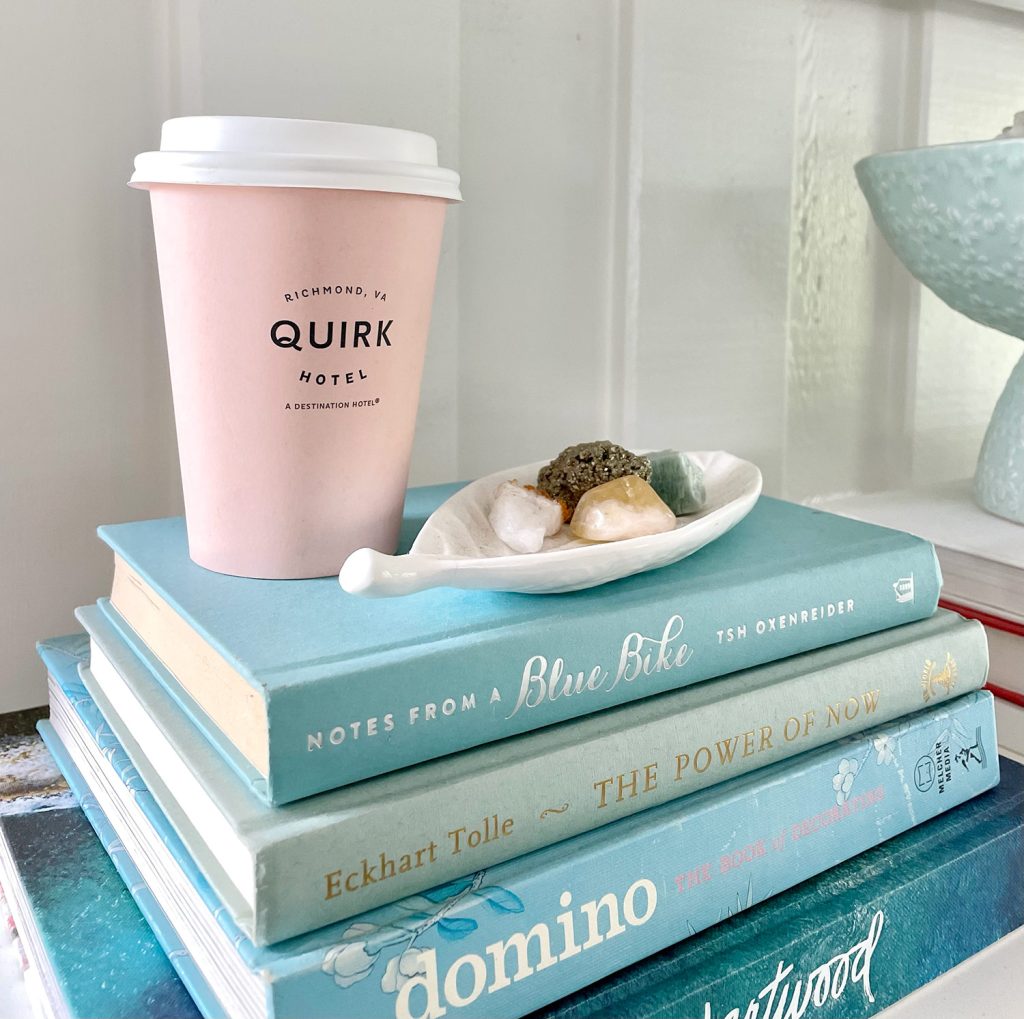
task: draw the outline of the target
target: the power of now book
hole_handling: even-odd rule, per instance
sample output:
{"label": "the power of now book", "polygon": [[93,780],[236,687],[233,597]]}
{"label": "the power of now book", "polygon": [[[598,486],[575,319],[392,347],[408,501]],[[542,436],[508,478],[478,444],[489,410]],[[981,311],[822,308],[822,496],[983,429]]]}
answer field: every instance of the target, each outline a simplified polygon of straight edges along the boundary
{"label": "the power of now book", "polygon": [[259,802],[196,730],[153,674],[156,663],[142,660],[95,605],[77,613],[91,637],[91,662],[81,679],[158,802],[240,928],[257,944],[274,943],[521,855],[980,687],[986,677],[987,649],[982,625],[942,611],[927,619],[751,669],[447,757],[276,809]]}
{"label": "the power of now book", "polygon": [[[93,795],[227,1014],[238,1019],[394,1016],[403,1019],[522,1016],[957,807],[995,785],[999,774],[991,694],[970,693],[634,816],[493,868],[483,868],[414,896],[273,947],[258,949],[239,931],[122,747],[115,740],[87,690],[52,645],[43,653],[51,675],[51,724],[44,734],[75,792]],[[872,911],[857,917],[856,936],[843,945],[831,930],[813,948],[844,954],[849,997],[873,994],[900,930],[898,910],[879,920]],[[738,969],[717,1000],[744,1006],[759,990]],[[928,858],[935,868],[959,852],[965,833],[933,842]],[[942,908],[971,910],[953,894]],[[812,936],[818,932],[810,916],[798,915]]]}
{"label": "the power of now book", "polygon": [[[374,600],[344,594],[335,578],[305,581],[259,581],[214,574],[189,561],[184,520],[168,519],[101,527],[99,532],[116,556],[111,606],[163,666],[159,679],[260,798],[277,805],[451,753],[929,616],[936,606],[941,578],[931,544],[902,533],[764,497],[746,519],[730,532],[679,563],[585,591],[548,597],[439,589],[401,598]],[[402,547],[407,547],[426,518],[457,486],[437,486],[408,493]]]}

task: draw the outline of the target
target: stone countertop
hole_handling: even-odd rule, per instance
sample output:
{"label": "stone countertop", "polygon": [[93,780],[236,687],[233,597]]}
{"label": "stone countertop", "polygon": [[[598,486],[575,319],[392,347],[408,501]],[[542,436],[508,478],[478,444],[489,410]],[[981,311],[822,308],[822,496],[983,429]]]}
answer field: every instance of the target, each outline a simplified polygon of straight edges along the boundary
{"label": "stone countertop", "polygon": [[35,808],[46,804],[40,801],[64,799],[70,795],[68,787],[37,733],[35,726],[39,720],[48,716],[47,707],[35,708],[0,714],[0,814]]}
{"label": "stone countertop", "polygon": [[45,705],[40,707],[32,708],[0,714],[0,737],[30,735],[35,732],[36,721],[48,717],[48,709]]}
{"label": "stone countertop", "polygon": [[[0,714],[0,811],[16,809],[18,802],[29,796],[62,794],[68,790],[54,768],[45,766],[46,758],[39,755],[43,748],[35,728],[37,722],[49,714],[46,706]],[[8,922],[7,909],[0,899],[0,985],[4,990],[3,1013],[6,1019],[33,1019],[42,1013],[42,1004],[38,1001],[39,1013],[33,1011],[33,994],[30,990],[32,974],[22,974],[21,953]]]}

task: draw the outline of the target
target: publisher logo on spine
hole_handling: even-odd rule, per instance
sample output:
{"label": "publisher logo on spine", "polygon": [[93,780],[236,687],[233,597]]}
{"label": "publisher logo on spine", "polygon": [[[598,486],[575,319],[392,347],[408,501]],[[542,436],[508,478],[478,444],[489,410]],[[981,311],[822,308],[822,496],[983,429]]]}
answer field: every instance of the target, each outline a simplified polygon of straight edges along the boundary
{"label": "publisher logo on spine", "polygon": [[915,767],[914,778],[917,789],[922,792],[927,792],[934,785],[936,772],[930,756],[926,755],[921,757],[918,761]]}
{"label": "publisher logo on spine", "polygon": [[960,729],[943,735],[935,741],[930,753],[919,758],[914,771],[915,785],[920,792],[925,793],[936,787],[939,795],[943,794],[957,775],[977,769],[984,769],[988,766],[989,758],[984,746],[981,726],[976,728],[972,735]]}
{"label": "publisher logo on spine", "polygon": [[896,601],[901,604],[906,603],[913,603],[915,596],[914,577],[912,573],[911,576],[900,578],[892,585],[896,595]]}
{"label": "publisher logo on spine", "polygon": [[923,702],[927,703],[939,697],[944,690],[946,697],[950,695],[955,687],[958,674],[958,666],[951,653],[947,652],[944,663],[940,666],[937,662],[930,659],[925,660],[921,680]]}

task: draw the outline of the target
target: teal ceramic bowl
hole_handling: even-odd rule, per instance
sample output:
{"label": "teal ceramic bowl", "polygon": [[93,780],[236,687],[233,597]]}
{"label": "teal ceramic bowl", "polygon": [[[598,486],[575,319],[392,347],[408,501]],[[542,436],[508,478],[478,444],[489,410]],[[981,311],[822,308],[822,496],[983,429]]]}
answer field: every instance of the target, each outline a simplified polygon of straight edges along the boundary
{"label": "teal ceramic bowl", "polygon": [[908,270],[951,307],[977,321],[1020,338],[1024,336],[1024,137],[939,146],[874,155],[858,162],[854,170],[880,231]]}
{"label": "teal ceramic bowl", "polygon": [[[907,269],[947,304],[975,321],[1024,339],[1024,138],[1009,138],[878,154],[858,161],[854,171],[880,231]],[[975,477],[975,496],[980,505],[992,512],[1024,524],[1024,359],[1016,366],[998,402],[984,440]]]}

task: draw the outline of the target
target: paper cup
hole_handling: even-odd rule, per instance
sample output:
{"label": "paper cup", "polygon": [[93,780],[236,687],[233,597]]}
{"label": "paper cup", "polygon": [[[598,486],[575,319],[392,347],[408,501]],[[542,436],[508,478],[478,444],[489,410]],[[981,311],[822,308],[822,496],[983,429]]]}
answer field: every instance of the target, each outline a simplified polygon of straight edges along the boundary
{"label": "paper cup", "polygon": [[191,558],[202,567],[232,575],[279,579],[336,574],[349,553],[362,546],[393,553],[401,521],[445,208],[459,197],[457,174],[437,168],[434,140],[414,133],[366,126],[251,118],[202,118],[171,120],[164,125],[161,151],[138,156],[131,184],[149,189],[151,196]]}

